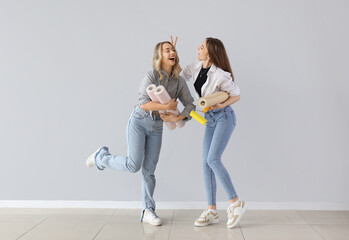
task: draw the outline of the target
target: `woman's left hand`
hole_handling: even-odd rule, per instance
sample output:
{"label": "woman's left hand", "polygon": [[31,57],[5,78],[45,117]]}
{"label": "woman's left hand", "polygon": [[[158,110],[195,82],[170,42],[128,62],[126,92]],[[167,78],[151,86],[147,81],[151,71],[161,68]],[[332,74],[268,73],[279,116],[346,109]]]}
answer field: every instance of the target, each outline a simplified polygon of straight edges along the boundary
{"label": "woman's left hand", "polygon": [[218,103],[218,104],[211,106],[209,110],[217,109],[221,109],[225,107],[222,103]]}
{"label": "woman's left hand", "polygon": [[169,112],[166,113],[168,114],[160,114],[160,116],[163,120],[165,122],[176,122],[178,121],[178,117],[174,114]]}
{"label": "woman's left hand", "polygon": [[175,41],[173,41],[173,39],[172,34],[170,38],[171,38],[171,44],[175,47],[176,47],[177,39],[178,41],[178,37],[177,35]]}

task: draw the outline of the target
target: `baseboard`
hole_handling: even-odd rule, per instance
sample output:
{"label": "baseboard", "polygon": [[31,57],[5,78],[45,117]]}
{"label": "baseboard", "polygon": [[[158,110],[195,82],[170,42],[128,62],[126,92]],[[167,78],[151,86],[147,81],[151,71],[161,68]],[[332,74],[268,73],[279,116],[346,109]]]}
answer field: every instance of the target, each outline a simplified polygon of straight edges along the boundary
{"label": "baseboard", "polygon": [[[142,208],[142,203],[137,201],[62,201],[24,200],[0,200],[0,208],[123,208],[138,209]],[[327,203],[295,202],[247,202],[249,209],[254,210],[349,210],[349,203]],[[203,209],[207,207],[206,202],[157,202],[157,209]],[[227,209],[228,203],[226,202],[217,202],[217,209]]]}

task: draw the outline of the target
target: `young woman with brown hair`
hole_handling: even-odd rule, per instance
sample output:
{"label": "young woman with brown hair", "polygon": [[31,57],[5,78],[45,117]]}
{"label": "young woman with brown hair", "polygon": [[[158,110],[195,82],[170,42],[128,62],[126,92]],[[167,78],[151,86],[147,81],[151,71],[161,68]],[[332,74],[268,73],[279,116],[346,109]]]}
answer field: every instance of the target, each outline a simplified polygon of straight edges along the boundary
{"label": "young woman with brown hair", "polygon": [[204,42],[198,47],[198,61],[184,68],[180,75],[185,79],[192,82],[196,91],[197,98],[204,97],[220,91],[224,91],[228,93],[230,97],[225,101],[216,105],[211,107],[205,114],[207,121],[203,144],[203,168],[204,178],[208,207],[194,223],[197,226],[206,226],[214,223],[218,223],[219,220],[216,208],[216,176],[221,183],[228,197],[230,204],[227,210],[228,214],[227,228],[233,228],[237,224],[247,207],[244,201],[238,198],[229,174],[221,161],[221,157],[229,141],[236,124],[236,117],[231,105],[240,100],[240,90],[235,82],[228,57],[223,43],[219,39],[213,38],[206,38]]}

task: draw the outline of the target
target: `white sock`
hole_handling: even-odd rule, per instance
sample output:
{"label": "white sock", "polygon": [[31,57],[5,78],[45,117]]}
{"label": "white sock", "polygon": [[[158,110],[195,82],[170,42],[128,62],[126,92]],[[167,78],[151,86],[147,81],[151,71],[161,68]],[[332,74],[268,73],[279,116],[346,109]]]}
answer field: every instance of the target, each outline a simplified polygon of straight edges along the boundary
{"label": "white sock", "polygon": [[235,206],[239,204],[239,200],[241,199],[238,199],[238,200],[232,203],[231,202],[231,206]]}
{"label": "white sock", "polygon": [[217,212],[217,210],[210,209],[208,210],[216,214]]}

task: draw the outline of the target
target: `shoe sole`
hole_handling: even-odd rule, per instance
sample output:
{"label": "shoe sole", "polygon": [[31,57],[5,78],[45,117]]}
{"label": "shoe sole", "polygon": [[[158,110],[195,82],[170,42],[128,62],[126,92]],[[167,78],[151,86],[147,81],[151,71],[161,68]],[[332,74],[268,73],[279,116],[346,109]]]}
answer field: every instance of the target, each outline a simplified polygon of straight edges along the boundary
{"label": "shoe sole", "polygon": [[86,166],[88,167],[92,167],[96,166],[95,162],[95,158],[96,154],[100,151],[102,147],[99,148],[99,149],[89,156],[87,160],[86,161]]}
{"label": "shoe sole", "polygon": [[158,224],[154,224],[146,221],[142,221],[149,224],[153,226],[161,226],[162,224],[163,223]]}
{"label": "shoe sole", "polygon": [[239,215],[235,222],[231,225],[229,227],[228,225],[226,226],[230,229],[235,227],[238,223],[243,215],[247,209],[248,206],[247,206],[245,202],[245,206],[242,210],[242,211]]}
{"label": "shoe sole", "polygon": [[209,226],[207,225],[215,224],[219,223],[219,219],[215,219],[211,221],[206,223],[201,223],[203,224],[194,222],[194,225],[200,227]]}

